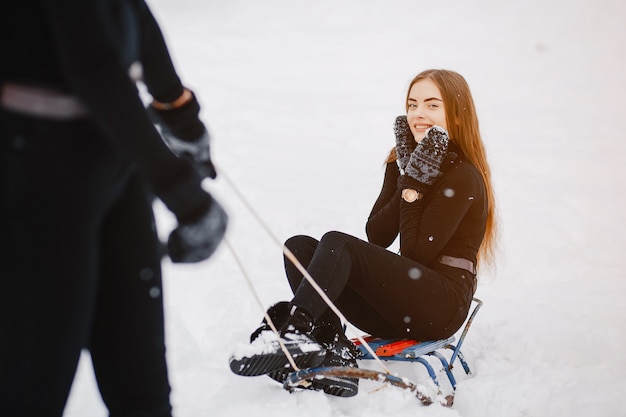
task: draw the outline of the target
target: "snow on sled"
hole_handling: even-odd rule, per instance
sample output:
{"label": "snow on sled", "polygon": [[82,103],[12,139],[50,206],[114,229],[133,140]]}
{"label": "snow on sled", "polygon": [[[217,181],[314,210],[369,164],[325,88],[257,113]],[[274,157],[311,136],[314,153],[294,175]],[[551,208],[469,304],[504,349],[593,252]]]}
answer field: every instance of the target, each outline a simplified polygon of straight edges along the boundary
{"label": "snow on sled", "polygon": [[[377,356],[380,360],[387,361],[416,362],[424,366],[437,389],[437,400],[426,394],[422,388],[407,379],[396,376],[386,372],[360,368],[340,367],[316,367],[304,369],[290,373],[284,381],[284,388],[291,391],[296,387],[305,385],[315,378],[330,377],[343,377],[367,379],[386,383],[412,392],[425,405],[429,405],[435,402],[447,407],[452,406],[457,383],[453,373],[454,363],[458,360],[467,375],[471,375],[471,370],[461,351],[461,347],[476,314],[482,306],[483,302],[477,298],[472,298],[475,305],[467,320],[457,343],[454,335],[446,339],[422,342],[408,339],[383,339],[371,336],[363,337],[376,356],[357,340],[353,340],[359,349],[361,355],[358,360],[375,360]],[[438,359],[446,376],[452,388],[452,393],[443,397],[437,373],[429,361],[425,357],[429,356]],[[452,352],[449,359],[441,352],[446,351]]]}

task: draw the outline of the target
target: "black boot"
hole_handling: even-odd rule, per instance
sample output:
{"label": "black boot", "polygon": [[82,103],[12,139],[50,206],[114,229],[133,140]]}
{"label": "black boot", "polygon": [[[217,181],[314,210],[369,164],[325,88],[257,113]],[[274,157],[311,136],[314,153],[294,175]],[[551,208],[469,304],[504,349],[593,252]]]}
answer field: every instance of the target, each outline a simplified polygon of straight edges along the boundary
{"label": "black boot", "polygon": [[[326,352],[326,355],[318,367],[349,367],[358,368],[357,359],[359,352],[358,348],[346,337],[342,326],[338,318],[333,312],[329,310],[318,321],[315,325],[311,335],[316,341],[322,345]],[[326,376],[319,378],[314,378],[306,389],[322,390],[327,394],[342,397],[348,397],[355,396],[358,392],[358,378],[354,378],[331,376]],[[278,382],[283,383],[288,375],[295,370],[290,366],[267,374]]]}
{"label": "black boot", "polygon": [[[268,309],[268,314],[278,331],[281,339],[298,368],[305,368],[318,366],[324,358],[326,351],[311,335],[313,324],[310,314],[291,303],[281,302]],[[257,376],[292,368],[275,335],[265,320],[262,325],[251,335],[250,349],[246,349],[240,353],[235,353],[230,359],[230,368],[236,374],[244,376]]]}
{"label": "black boot", "polygon": [[[322,317],[316,324],[312,334],[315,339],[326,349],[326,354],[319,367],[345,367],[358,368],[357,359],[359,352],[358,348],[346,337],[343,327],[336,315],[329,310]],[[359,379],[354,378],[331,376],[326,376],[319,379],[312,379],[312,389],[322,390],[327,394],[342,397],[351,397],[357,395]]]}

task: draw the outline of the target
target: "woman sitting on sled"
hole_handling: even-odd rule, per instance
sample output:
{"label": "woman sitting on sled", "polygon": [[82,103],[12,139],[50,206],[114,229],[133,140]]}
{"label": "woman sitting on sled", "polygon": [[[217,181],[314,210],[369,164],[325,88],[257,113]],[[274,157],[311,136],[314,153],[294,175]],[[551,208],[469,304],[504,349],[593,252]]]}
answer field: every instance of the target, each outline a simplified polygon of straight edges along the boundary
{"label": "woman sitting on sled", "polygon": [[[469,87],[461,74],[446,70],[427,70],[417,75],[410,84],[406,100],[407,115],[397,117],[395,124],[396,145],[388,155],[383,185],[366,224],[368,242],[337,231],[328,232],[319,240],[306,236],[293,236],[285,244],[331,300],[354,326],[377,337],[428,340],[447,338],[458,330],[467,316],[476,287],[476,266],[492,257],[496,230],[493,192],[488,164]],[[268,309],[268,314],[297,367],[331,366],[357,367],[357,349],[345,335],[341,322],[293,263],[285,258],[285,271],[294,296],[291,301],[279,302]],[[234,373],[245,376],[267,375],[282,383],[293,369],[265,320],[251,336],[251,348],[244,354],[231,357],[230,364]],[[316,378],[309,387],[337,396],[354,396],[358,390],[358,378]],[[400,255],[386,250],[400,234]]]}

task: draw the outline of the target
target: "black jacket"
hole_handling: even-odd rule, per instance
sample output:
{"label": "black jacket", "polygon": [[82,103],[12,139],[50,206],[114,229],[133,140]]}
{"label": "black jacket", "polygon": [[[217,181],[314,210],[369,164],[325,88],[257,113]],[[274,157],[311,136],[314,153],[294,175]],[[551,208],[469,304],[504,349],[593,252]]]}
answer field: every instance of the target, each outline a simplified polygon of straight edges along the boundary
{"label": "black jacket", "polygon": [[477,253],[485,234],[487,214],[487,202],[484,184],[479,171],[470,163],[460,156],[452,168],[445,173],[420,200],[413,203],[403,201],[397,188],[397,180],[400,174],[397,164],[393,162],[387,164],[383,186],[367,221],[366,230],[369,241],[383,247],[388,247],[393,243],[399,232],[401,254],[427,266],[432,265],[440,255],[445,255],[469,259],[476,265]]}

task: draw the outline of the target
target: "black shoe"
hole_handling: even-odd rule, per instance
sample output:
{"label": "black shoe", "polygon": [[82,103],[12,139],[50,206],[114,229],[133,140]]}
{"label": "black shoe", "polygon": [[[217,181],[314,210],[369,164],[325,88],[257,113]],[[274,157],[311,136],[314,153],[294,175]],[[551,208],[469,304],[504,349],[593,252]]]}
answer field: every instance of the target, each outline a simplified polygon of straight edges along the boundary
{"label": "black shoe", "polygon": [[[254,343],[250,344],[251,350],[238,354],[233,355],[230,359],[230,369],[236,374],[243,376],[257,376],[292,369],[290,362],[280,346],[279,342],[276,339],[272,341],[264,340],[259,343]],[[283,343],[298,368],[307,368],[319,366],[323,361],[326,351],[318,344],[310,339],[289,340],[283,340]],[[282,378],[286,377],[287,372]]]}
{"label": "black shoe", "polygon": [[[339,335],[338,340],[332,345],[327,347],[326,351],[326,355],[319,367],[345,367],[358,368],[357,360],[358,354],[358,348],[348,339],[343,335]],[[351,397],[357,395],[359,380],[358,378],[353,378],[334,376],[325,376],[321,378],[314,378],[312,381],[311,389],[322,390],[327,394],[340,397]]]}
{"label": "black shoe", "polygon": [[[322,343],[326,350],[326,355],[317,367],[345,367],[358,368],[357,359],[359,352],[358,348],[340,331],[331,341]],[[330,395],[342,397],[351,397],[357,395],[359,382],[358,378],[353,378],[334,376],[324,376],[311,379],[311,384],[304,389],[321,390]],[[267,374],[269,377],[282,384],[290,373],[295,371],[290,365],[274,371]],[[329,328],[321,329],[319,327],[312,333],[316,338],[329,331]],[[302,369],[303,367],[297,366]]]}
{"label": "black shoe", "polygon": [[[289,354],[293,359],[297,367],[302,368],[316,367],[321,363],[327,351],[310,336],[313,325],[309,314],[296,306],[289,303],[279,303],[268,310],[268,314],[279,331],[280,337]],[[229,361],[231,370],[236,374],[244,376],[255,376],[267,374],[291,368],[289,360],[283,351],[276,336],[270,329],[268,325],[264,320],[264,324],[251,335],[252,340],[249,346],[240,353],[233,354]]]}

